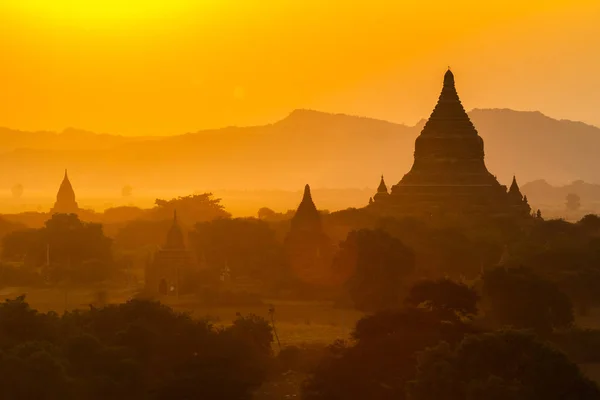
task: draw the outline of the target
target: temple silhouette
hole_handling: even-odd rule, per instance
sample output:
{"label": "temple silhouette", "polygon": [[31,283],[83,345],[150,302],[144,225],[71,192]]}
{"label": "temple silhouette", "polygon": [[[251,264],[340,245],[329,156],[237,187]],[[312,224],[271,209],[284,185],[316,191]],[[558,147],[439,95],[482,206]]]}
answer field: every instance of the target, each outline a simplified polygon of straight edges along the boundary
{"label": "temple silhouette", "polygon": [[405,215],[427,217],[437,217],[473,215],[486,216],[529,216],[531,210],[526,198],[522,196],[515,177],[509,191],[487,170],[484,160],[484,143],[462,105],[455,86],[454,74],[448,69],[444,76],[443,87],[436,106],[415,142],[414,161],[412,168],[389,192],[382,176],[379,187],[368,207],[372,211],[391,216],[400,216]]}
{"label": "temple silhouette", "polygon": [[80,210],[76,200],[75,194],[72,186],[68,177],[67,169],[65,169],[64,177],[62,182],[57,193],[56,200],[55,204],[51,211],[51,214],[60,213],[70,214],[72,213],[77,214]]}
{"label": "temple silhouette", "polygon": [[332,250],[330,239],[325,233],[323,228],[321,216],[313,201],[309,184],[305,186],[303,197],[291,221],[290,230],[285,240],[285,246],[290,265],[296,276],[298,278],[306,283],[315,284],[322,284],[326,282],[328,277],[323,274],[326,272],[326,266],[331,262]]}
{"label": "temple silhouette", "polygon": [[167,234],[164,246],[157,251],[146,266],[145,280],[146,289],[149,293],[163,295],[178,295],[186,291],[185,284],[189,279],[190,275],[194,272],[195,263],[190,251],[186,249],[183,231],[178,222],[176,210],[174,211],[173,222]]}

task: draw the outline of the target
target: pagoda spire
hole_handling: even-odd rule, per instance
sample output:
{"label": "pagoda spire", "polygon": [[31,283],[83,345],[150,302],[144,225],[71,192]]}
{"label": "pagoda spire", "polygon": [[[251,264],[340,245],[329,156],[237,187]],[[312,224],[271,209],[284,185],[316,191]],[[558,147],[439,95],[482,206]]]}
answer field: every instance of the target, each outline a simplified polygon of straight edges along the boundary
{"label": "pagoda spire", "polygon": [[184,236],[181,228],[179,225],[177,217],[177,212],[178,211],[174,210],[173,219],[173,223],[167,235],[166,242],[164,248],[171,250],[180,250],[185,249]]}
{"label": "pagoda spire", "polygon": [[75,194],[73,188],[69,179],[67,169],[65,169],[63,180],[61,184],[57,193],[56,200],[55,204],[51,212],[54,213],[77,213],[79,209],[78,205],[76,201]]}
{"label": "pagoda spire", "polygon": [[515,175],[513,175],[513,179],[510,187],[508,193],[509,198],[514,202],[514,203],[519,204],[524,201],[523,200],[524,198],[519,188]]}
{"label": "pagoda spire", "polygon": [[381,180],[376,194],[374,195],[373,200],[375,203],[379,203],[384,199],[389,197],[389,194],[387,186],[385,183],[384,177],[385,176],[381,175]]}
{"label": "pagoda spire", "polygon": [[302,202],[308,202],[313,203],[311,192],[311,190],[309,184],[306,184],[305,187]]}
{"label": "pagoda spire", "polygon": [[439,96],[438,101],[423,129],[420,135],[445,136],[478,136],[477,131],[472,123],[461,102],[455,86],[455,76],[449,68],[444,75],[442,91]]}
{"label": "pagoda spire", "polygon": [[454,87],[455,83],[454,79],[454,75],[451,70],[449,66],[448,69],[445,74],[444,77],[444,86],[449,86]]}
{"label": "pagoda spire", "polygon": [[312,198],[310,186],[306,183],[302,200],[291,222],[292,224],[292,229],[297,228],[303,229],[307,227],[317,228],[321,226],[320,215],[314,203]]}
{"label": "pagoda spire", "polygon": [[517,176],[513,175],[513,179],[510,187],[509,192],[511,191],[514,192],[520,192],[520,190],[517,182],[516,177]]}
{"label": "pagoda spire", "polygon": [[518,195],[522,200],[522,194],[519,188],[515,175],[513,175],[513,179],[508,193],[516,197]]}
{"label": "pagoda spire", "polygon": [[377,190],[378,193],[388,193],[388,190],[384,180],[384,176],[382,174],[381,176],[381,180],[379,186]]}
{"label": "pagoda spire", "polygon": [[303,197],[301,202],[297,210],[296,215],[300,214],[302,215],[319,214],[312,198],[310,186],[307,183],[305,186]]}

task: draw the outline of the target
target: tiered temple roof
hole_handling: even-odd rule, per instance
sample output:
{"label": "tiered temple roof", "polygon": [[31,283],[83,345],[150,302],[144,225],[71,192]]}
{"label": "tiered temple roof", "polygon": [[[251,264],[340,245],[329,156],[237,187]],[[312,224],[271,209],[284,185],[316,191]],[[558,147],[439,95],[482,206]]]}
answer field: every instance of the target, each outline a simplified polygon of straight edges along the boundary
{"label": "tiered temple roof", "polygon": [[449,70],[444,74],[443,86],[436,106],[415,142],[414,161],[412,168],[399,183],[393,186],[389,195],[376,197],[371,207],[385,214],[423,215],[428,216],[452,214],[513,214],[514,210],[506,189],[486,168],[484,160],[484,143],[461,103],[456,89],[454,74]]}

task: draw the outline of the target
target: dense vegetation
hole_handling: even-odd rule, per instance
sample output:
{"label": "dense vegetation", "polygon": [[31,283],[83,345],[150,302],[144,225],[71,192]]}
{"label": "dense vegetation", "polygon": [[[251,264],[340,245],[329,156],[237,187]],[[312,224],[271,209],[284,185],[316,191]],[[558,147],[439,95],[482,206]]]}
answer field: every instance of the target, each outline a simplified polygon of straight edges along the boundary
{"label": "dense vegetation", "polygon": [[[110,223],[86,222],[83,216],[54,214],[41,227],[26,229],[14,223],[2,238],[1,286],[37,286],[46,288],[67,284],[85,287],[101,283],[122,284],[166,238],[176,208],[187,247],[201,266],[186,301],[234,307],[261,304],[264,299],[326,300],[367,314],[356,324],[352,337],[318,349],[286,347],[274,354],[272,322],[252,315],[240,316],[225,328],[178,313],[154,300],[134,300],[118,305],[97,304],[89,309],[58,314],[36,312],[23,297],[5,301],[0,308],[0,398],[15,399],[250,399],[265,382],[290,369],[306,375],[301,390],[305,400],[370,399],[450,400],[505,399],[599,399],[599,389],[579,371],[577,364],[600,362],[600,331],[579,327],[577,321],[600,304],[600,218],[590,215],[575,223],[537,217],[518,223],[512,220],[476,221],[462,220],[440,221],[379,218],[360,209],[321,214],[322,232],[298,231],[290,241],[290,214],[279,214],[263,208],[258,218],[231,218],[209,194],[162,201],[153,210],[125,209],[107,212]],[[290,242],[303,244],[293,253]],[[225,269],[232,280],[224,284]]]}
{"label": "dense vegetation", "polygon": [[4,302],[0,307],[0,398],[19,400],[40,399],[189,399],[194,398],[229,399],[250,399],[252,393],[264,380],[271,354],[272,332],[267,322],[255,316],[239,317],[228,328],[217,328],[207,321],[195,320],[184,314],[176,313],[159,303],[136,300],[123,304],[66,313],[60,317],[54,313],[42,314],[30,308],[23,297]]}

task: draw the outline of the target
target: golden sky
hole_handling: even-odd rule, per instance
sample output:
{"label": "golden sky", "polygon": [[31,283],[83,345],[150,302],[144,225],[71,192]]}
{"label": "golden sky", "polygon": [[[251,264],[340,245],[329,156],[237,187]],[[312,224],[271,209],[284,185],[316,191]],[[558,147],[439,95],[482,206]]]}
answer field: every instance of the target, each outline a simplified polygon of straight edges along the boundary
{"label": "golden sky", "polygon": [[135,135],[175,134],[220,126],[261,124],[276,121],[297,107],[354,114],[413,124],[430,113],[439,92],[444,71],[451,65],[465,107],[503,107],[521,110],[539,110],[551,116],[600,124],[600,0],[453,0],[163,0],[0,0],[0,126],[30,130],[60,130],[71,126],[102,132]]}

